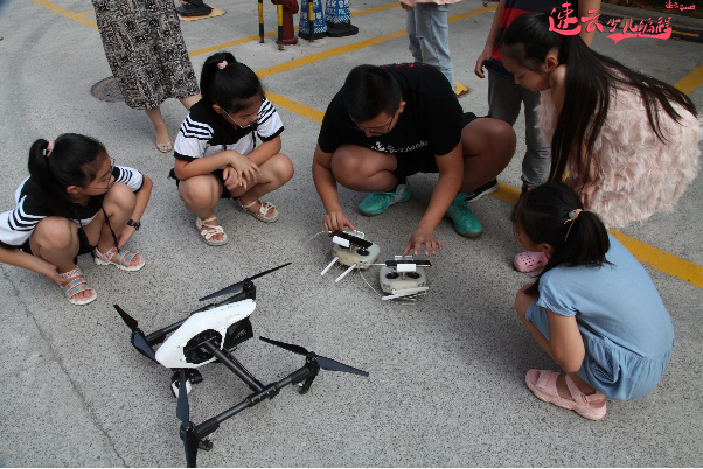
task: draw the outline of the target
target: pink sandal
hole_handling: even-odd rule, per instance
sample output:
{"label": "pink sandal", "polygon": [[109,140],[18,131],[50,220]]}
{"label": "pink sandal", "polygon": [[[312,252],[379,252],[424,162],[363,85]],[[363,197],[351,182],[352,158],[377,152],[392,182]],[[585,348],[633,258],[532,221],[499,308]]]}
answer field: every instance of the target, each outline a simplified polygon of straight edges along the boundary
{"label": "pink sandal", "polygon": [[[71,303],[75,305],[85,305],[93,301],[97,298],[97,294],[93,288],[85,280],[82,272],[80,268],[76,267],[74,270],[59,274],[60,277],[68,282],[64,284],[58,283],[62,290],[64,295],[68,300]],[[85,292],[91,293],[88,297],[81,299],[74,298],[79,294]]]}
{"label": "pink sandal", "polygon": [[599,392],[588,395],[581,392],[571,378],[565,374],[565,381],[571,395],[571,399],[562,397],[558,394],[557,385],[557,378],[562,374],[555,371],[549,370],[540,370],[530,369],[526,375],[525,381],[529,389],[540,399],[546,402],[574,411],[583,417],[592,420],[600,420],[604,418],[606,414],[606,410],[605,395]]}
{"label": "pink sandal", "polygon": [[100,253],[96,246],[94,250],[94,260],[97,265],[114,265],[121,270],[128,272],[134,272],[140,270],[146,263],[144,259],[140,256],[139,261],[136,265],[132,265],[132,260],[139,254],[135,252],[124,250],[117,252],[117,248],[114,246],[105,253]]}
{"label": "pink sandal", "polygon": [[529,273],[537,270],[545,266],[548,262],[549,258],[549,254],[539,251],[525,251],[517,254],[514,258],[514,266],[517,271],[525,273]]}

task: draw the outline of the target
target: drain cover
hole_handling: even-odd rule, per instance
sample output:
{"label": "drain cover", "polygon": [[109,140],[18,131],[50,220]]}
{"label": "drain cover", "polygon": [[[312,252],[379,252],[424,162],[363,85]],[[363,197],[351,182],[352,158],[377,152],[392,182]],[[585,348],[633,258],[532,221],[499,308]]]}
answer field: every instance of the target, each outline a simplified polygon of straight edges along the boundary
{"label": "drain cover", "polygon": [[120,92],[117,80],[113,77],[108,77],[93,85],[91,89],[91,95],[103,101],[110,103],[123,102],[124,99]]}

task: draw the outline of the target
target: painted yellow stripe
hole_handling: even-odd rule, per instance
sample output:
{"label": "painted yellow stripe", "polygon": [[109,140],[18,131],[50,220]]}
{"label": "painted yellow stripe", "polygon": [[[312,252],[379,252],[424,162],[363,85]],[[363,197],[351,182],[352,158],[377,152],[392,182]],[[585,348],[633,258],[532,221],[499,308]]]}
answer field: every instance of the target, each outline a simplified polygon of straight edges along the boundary
{"label": "painted yellow stripe", "polygon": [[694,37],[699,37],[700,35],[696,33],[688,33],[680,31],[674,30],[672,28],[672,32],[673,34],[682,35]]}
{"label": "painted yellow stripe", "polygon": [[[394,39],[405,36],[407,31],[401,30],[395,32],[361,41],[307,56],[257,71],[257,75],[262,78],[288,71],[313,63],[318,62],[343,54],[369,47]],[[493,6],[492,7],[482,8],[465,13],[454,15],[448,19],[451,22],[492,11],[497,7]]]}
{"label": "painted yellow stripe", "polygon": [[486,7],[470,11],[465,13],[453,15],[448,18],[448,22],[450,23],[466,19],[470,17],[482,14],[491,12],[497,9],[497,5],[493,5],[495,6]]}
{"label": "painted yellow stripe", "polygon": [[54,3],[50,1],[46,0],[31,0],[36,4],[53,12],[61,15],[78,22],[93,29],[97,30],[97,21],[89,19],[83,16],[82,14],[73,12]]}
{"label": "painted yellow stripe", "polygon": [[703,267],[687,260],[678,257],[619,232],[610,230],[610,233],[616,238],[641,262],[649,265],[653,268],[667,274],[684,281],[699,288],[703,288]]}
{"label": "painted yellow stripe", "polygon": [[305,117],[321,125],[324,114],[325,113],[280,95],[275,94],[266,90],[266,97],[273,103],[278,106],[289,110]]}
{"label": "painted yellow stripe", "polygon": [[356,12],[351,12],[350,15],[352,17],[356,17],[387,10],[389,9],[396,8],[400,7],[400,3],[401,2],[397,1],[390,4],[381,6],[375,7],[370,8]]}
{"label": "painted yellow stripe", "polygon": [[696,90],[703,82],[703,65],[702,65],[695,69],[682,79],[673,86],[678,89],[684,93],[689,94]]}
{"label": "painted yellow stripe", "polygon": [[401,31],[392,33],[361,41],[344,46],[328,50],[293,60],[271,67],[257,71],[257,75],[262,78],[277,74],[294,69],[340,55],[368,47],[400,37],[404,35],[406,31]]}

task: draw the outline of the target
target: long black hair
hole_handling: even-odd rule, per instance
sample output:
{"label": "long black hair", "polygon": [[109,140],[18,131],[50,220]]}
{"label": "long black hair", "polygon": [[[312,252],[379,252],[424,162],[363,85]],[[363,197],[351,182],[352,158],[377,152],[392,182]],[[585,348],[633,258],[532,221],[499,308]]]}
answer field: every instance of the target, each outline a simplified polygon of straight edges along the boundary
{"label": "long black hair", "polygon": [[343,101],[351,119],[355,122],[360,123],[368,121],[377,117],[383,112],[390,116],[394,116],[402,99],[402,91],[396,80],[388,71],[381,67],[373,65],[359,65],[350,71],[342,88]]}
{"label": "long black hair", "polygon": [[68,133],[59,136],[55,141],[53,150],[49,152],[49,141],[40,138],[34,142],[29,150],[28,165],[28,170],[36,185],[45,197],[47,202],[54,206],[61,206],[71,202],[66,189],[70,186],[85,187],[95,179],[99,169],[101,156],[108,154],[102,142],[82,134]]}
{"label": "long black hair", "polygon": [[[211,105],[215,103],[226,111],[235,113],[247,108],[257,99],[264,99],[263,87],[257,75],[246,65],[237,61],[232,53],[220,52],[208,57],[203,65],[200,85],[203,99]],[[217,64],[221,64],[226,61],[224,68],[219,68]]]}
{"label": "long black hair", "polygon": [[534,244],[546,243],[552,246],[554,252],[550,256],[548,262],[533,284],[526,292],[530,294],[537,294],[539,281],[544,273],[560,265],[575,266],[598,266],[608,263],[605,256],[609,248],[609,241],[605,225],[594,212],[583,210],[583,205],[575,191],[560,182],[549,182],[528,191],[520,198],[514,209],[514,230],[522,233]]}
{"label": "long black hair", "polygon": [[550,51],[557,50],[558,63],[567,65],[564,103],[551,144],[551,160],[550,181],[559,181],[563,179],[569,156],[575,152],[579,186],[584,184],[592,164],[599,164],[591,159],[592,149],[605,121],[610,102],[610,88],[615,85],[618,89],[633,88],[638,91],[645,105],[650,126],[661,141],[666,142],[660,126],[660,108],[678,123],[681,117],[671,104],[676,103],[695,116],[696,108],[690,98],[669,84],[630,69],[613,59],[600,54],[587,47],[579,36],[564,35],[549,30],[549,16],[545,14],[529,14],[521,16],[511,23],[503,38],[502,54],[509,56],[527,69],[538,71]]}

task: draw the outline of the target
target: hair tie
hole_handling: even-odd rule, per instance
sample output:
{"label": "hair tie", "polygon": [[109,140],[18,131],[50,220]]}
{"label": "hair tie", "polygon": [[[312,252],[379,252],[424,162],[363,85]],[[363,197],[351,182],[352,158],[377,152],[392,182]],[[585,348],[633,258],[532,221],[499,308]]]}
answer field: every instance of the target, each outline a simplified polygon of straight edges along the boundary
{"label": "hair tie", "polygon": [[220,70],[222,70],[224,69],[229,65],[227,61],[225,60],[217,64],[217,68]]}
{"label": "hair tie", "polygon": [[55,140],[50,140],[49,139],[48,144],[46,149],[44,149],[44,156],[48,158],[49,156],[53,151],[55,144]]}
{"label": "hair tie", "polygon": [[576,209],[568,212],[568,219],[563,223],[565,224],[570,223],[570,224],[565,237],[565,241],[567,240],[571,230],[575,221],[583,210],[581,209]]}

